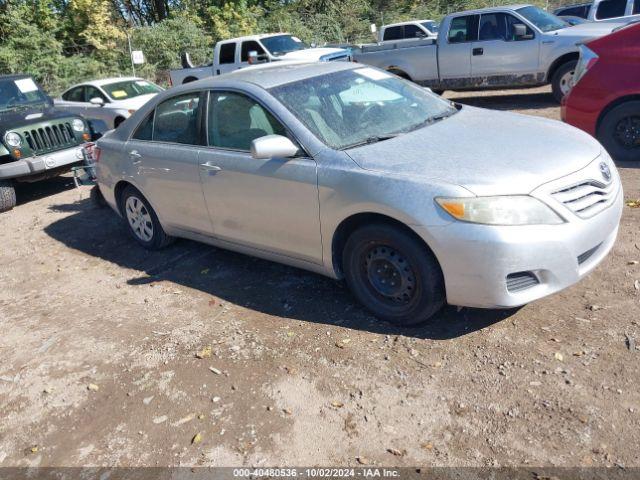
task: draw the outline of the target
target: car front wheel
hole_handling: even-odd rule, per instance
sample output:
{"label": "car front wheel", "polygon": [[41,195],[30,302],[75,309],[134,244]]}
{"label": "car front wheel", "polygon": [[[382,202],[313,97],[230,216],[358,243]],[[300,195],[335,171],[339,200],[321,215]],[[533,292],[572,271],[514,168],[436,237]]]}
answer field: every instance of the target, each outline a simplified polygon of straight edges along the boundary
{"label": "car front wheel", "polygon": [[605,114],[598,129],[597,136],[603,145],[614,159],[618,161],[640,161],[640,101],[629,101],[614,108]]}
{"label": "car front wheel", "polygon": [[561,65],[556,71],[551,79],[552,91],[554,97],[559,104],[568,93],[571,89],[571,83],[577,63],[577,60],[572,60]]}
{"label": "car front wheel", "polygon": [[402,326],[413,326],[424,322],[438,312],[445,303],[445,292],[443,276],[437,260],[432,253],[420,240],[410,233],[394,226],[382,223],[364,226],[353,232],[347,240],[343,253],[343,268],[346,280],[355,297],[376,316],[381,319]]}
{"label": "car front wheel", "polygon": [[12,209],[16,206],[16,194],[14,185],[11,180],[0,180],[0,213],[8,211]]}
{"label": "car front wheel", "polygon": [[129,232],[136,241],[145,248],[152,250],[157,250],[162,248],[171,243],[172,239],[164,231],[155,212],[148,202],[140,192],[133,187],[129,186],[124,191],[121,198],[121,210]]}

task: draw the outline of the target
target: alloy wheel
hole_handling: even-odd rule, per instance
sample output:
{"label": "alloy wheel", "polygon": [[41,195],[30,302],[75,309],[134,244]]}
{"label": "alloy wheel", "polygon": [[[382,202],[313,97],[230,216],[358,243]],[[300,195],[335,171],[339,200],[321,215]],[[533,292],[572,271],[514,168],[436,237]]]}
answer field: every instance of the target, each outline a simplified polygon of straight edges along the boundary
{"label": "alloy wheel", "polygon": [[149,242],[153,239],[154,231],[152,218],[143,201],[135,196],[129,196],[126,201],[125,206],[127,219],[132,230],[138,238],[145,242]]}

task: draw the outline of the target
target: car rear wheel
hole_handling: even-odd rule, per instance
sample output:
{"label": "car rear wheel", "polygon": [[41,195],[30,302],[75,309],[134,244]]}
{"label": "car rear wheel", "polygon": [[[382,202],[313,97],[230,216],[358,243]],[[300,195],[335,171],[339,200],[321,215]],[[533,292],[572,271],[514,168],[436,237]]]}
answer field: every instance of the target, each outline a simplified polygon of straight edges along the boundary
{"label": "car rear wheel", "polygon": [[620,161],[640,161],[640,101],[630,101],[617,106],[606,113],[602,120],[598,129],[597,136],[603,145],[614,159]]}
{"label": "car rear wheel", "polygon": [[560,103],[564,97],[568,94],[571,88],[571,82],[577,63],[576,59],[572,61],[569,61],[561,65],[554,74],[551,81],[553,95],[556,100]]}
{"label": "car rear wheel", "polygon": [[394,226],[381,223],[362,227],[353,232],[347,240],[343,253],[343,269],[347,283],[356,298],[378,318],[402,326],[414,326],[426,321],[441,309],[445,302],[445,291],[442,273],[437,261],[431,252],[423,243],[408,232]]}
{"label": "car rear wheel", "polygon": [[8,180],[0,180],[0,213],[8,211],[14,208],[16,204],[16,194],[14,185],[12,181]]}
{"label": "car rear wheel", "polygon": [[163,248],[169,244],[173,239],[165,233],[161,225],[155,212],[148,202],[140,192],[133,187],[129,186],[124,191],[122,195],[120,204],[122,213],[129,231],[132,236],[139,244],[148,249],[153,250],[157,250]]}

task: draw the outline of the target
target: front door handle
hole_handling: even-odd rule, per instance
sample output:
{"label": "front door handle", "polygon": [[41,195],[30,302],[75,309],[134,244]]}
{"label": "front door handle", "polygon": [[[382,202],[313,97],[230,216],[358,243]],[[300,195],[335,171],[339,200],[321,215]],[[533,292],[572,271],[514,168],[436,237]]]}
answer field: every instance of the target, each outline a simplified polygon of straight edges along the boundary
{"label": "front door handle", "polygon": [[215,165],[211,162],[207,162],[200,165],[202,166],[200,167],[208,171],[209,175],[214,175],[218,172],[222,170],[222,168],[216,165]]}
{"label": "front door handle", "polygon": [[484,54],[483,48],[474,48],[472,52],[473,56],[480,56]]}

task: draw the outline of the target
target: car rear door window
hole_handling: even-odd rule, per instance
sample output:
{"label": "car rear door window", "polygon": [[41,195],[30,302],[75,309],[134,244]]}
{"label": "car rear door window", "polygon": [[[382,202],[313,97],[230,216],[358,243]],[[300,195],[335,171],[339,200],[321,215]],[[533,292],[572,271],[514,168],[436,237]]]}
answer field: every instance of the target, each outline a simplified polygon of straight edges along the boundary
{"label": "car rear door window", "polygon": [[403,38],[403,31],[402,26],[397,26],[393,27],[389,27],[385,29],[383,40],[385,41],[392,40],[399,40]]}
{"label": "car rear door window", "polygon": [[208,145],[216,147],[244,151],[250,151],[252,141],[263,136],[275,134],[280,135],[286,135],[286,130],[278,120],[268,111],[256,101],[244,95],[233,92],[211,92],[208,111]]}
{"label": "car rear door window", "polygon": [[164,101],[156,107],[153,129],[153,141],[197,145],[201,144],[199,132],[199,104],[200,92],[195,92],[177,96]]}
{"label": "car rear door window", "polygon": [[63,100],[67,101],[78,102],[84,102],[84,93],[85,89],[84,85],[79,87],[73,88],[66,92],[62,96]]}
{"label": "car rear door window", "polygon": [[241,52],[241,62],[247,62],[249,57],[249,52],[256,51],[258,55],[264,55],[265,51],[259,43],[255,41],[246,41],[242,43]]}
{"label": "car rear door window", "polygon": [[625,15],[627,0],[604,0],[597,6],[596,17],[598,19],[605,19],[621,17]]}
{"label": "car rear door window", "polygon": [[219,64],[231,64],[235,62],[236,42],[222,44],[220,48],[220,57]]}
{"label": "car rear door window", "polygon": [[453,18],[451,22],[448,34],[448,39],[449,43],[461,43],[477,41],[478,37],[478,33],[479,15],[468,15],[470,16],[465,16]]}
{"label": "car rear door window", "polygon": [[132,138],[136,140],[151,141],[153,137],[153,123],[155,111],[151,111],[139,125],[132,136]]}

